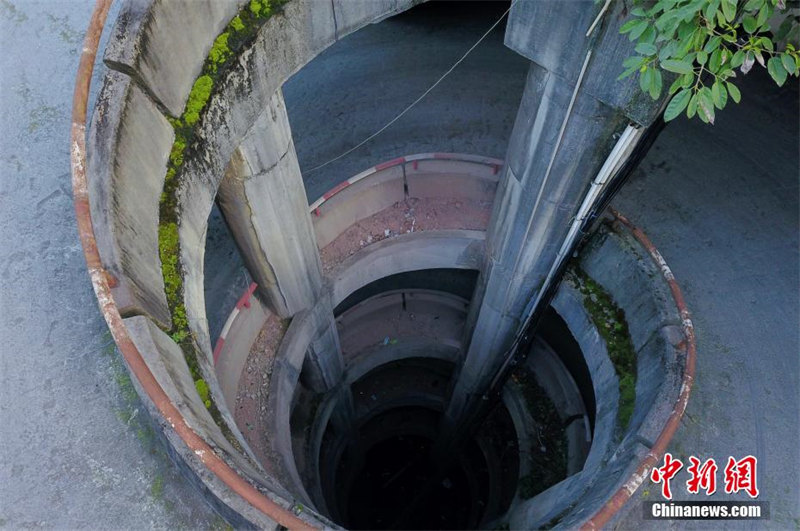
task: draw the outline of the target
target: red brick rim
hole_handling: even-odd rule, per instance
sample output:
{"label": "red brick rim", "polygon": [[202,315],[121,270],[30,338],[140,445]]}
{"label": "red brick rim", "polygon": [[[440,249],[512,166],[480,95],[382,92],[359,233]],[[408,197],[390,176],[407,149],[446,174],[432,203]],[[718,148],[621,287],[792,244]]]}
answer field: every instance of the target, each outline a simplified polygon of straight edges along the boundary
{"label": "red brick rim", "polygon": [[586,530],[600,529],[607,524],[633,495],[649,475],[650,470],[662,457],[678,428],[689,399],[695,374],[696,356],[696,347],[694,329],[690,313],[687,307],[680,288],[671,270],[660,253],[645,233],[612,207],[610,210],[614,217],[630,231],[639,243],[643,245],[667,282],[681,318],[683,332],[685,337],[686,363],[679,395],[671,412],[654,444],[640,463],[637,469],[601,508],[585,522],[582,528]]}
{"label": "red brick rim", "polygon": [[227,465],[199,435],[189,427],[183,417],[154,377],[129,335],[110,290],[110,275],[103,269],[97,246],[91,218],[85,163],[86,159],[85,142],[87,107],[90,84],[99,42],[112,0],[97,0],[85,37],[76,78],[73,101],[70,147],[73,192],[75,209],[80,238],[92,283],[100,308],[115,341],[133,375],[164,418],[195,456],[218,478],[243,499],[280,525],[292,529],[315,529],[312,526],[264,495]]}

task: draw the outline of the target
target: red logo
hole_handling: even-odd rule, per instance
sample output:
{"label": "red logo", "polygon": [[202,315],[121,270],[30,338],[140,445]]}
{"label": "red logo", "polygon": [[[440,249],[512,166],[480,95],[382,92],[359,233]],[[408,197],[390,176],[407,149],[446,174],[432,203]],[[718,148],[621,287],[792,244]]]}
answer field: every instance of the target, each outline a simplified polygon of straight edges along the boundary
{"label": "red logo", "polygon": [[756,482],[757,470],[757,460],[753,455],[748,455],[737,462],[733,457],[729,457],[724,473],[725,475],[725,492],[731,494],[744,490],[752,498],[756,498],[759,494]]}
{"label": "red logo", "polygon": [[[734,457],[729,457],[724,470],[724,491],[728,494],[734,494],[744,490],[751,498],[759,497],[759,491],[757,485],[757,458],[749,455],[737,461]],[[686,483],[686,489],[689,494],[699,494],[702,489],[708,497],[717,491],[717,476],[718,466],[713,458],[702,461],[693,455],[689,459],[690,463],[686,470],[690,476]],[[684,466],[681,460],[673,457],[670,453],[665,453],[663,466],[655,467],[651,470],[650,478],[653,483],[660,483],[663,499],[672,500],[672,492],[670,482]]]}
{"label": "red logo", "polygon": [[677,473],[683,467],[683,463],[678,459],[674,459],[670,453],[665,453],[664,460],[665,464],[661,467],[653,468],[651,472],[651,480],[655,483],[662,483],[662,495],[665,499],[672,500],[672,494],[670,486],[670,481]]}
{"label": "red logo", "polygon": [[718,468],[713,458],[709,459],[701,465],[699,459],[692,455],[690,458],[691,465],[686,469],[692,477],[686,482],[687,486],[687,491],[692,494],[698,494],[701,487],[705,492],[709,496],[716,491],[716,473]]}

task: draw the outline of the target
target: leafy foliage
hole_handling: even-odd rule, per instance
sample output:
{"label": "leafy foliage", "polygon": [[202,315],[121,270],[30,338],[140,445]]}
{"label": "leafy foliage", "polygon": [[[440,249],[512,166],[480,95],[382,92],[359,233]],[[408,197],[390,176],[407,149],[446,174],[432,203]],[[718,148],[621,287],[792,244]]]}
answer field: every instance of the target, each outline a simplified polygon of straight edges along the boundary
{"label": "leafy foliage", "polygon": [[[668,89],[671,98],[663,116],[668,122],[685,111],[688,118],[698,116],[702,121],[713,124],[716,110],[722,110],[730,99],[738,103],[742,97],[733,80],[738,72],[747,74],[756,62],[766,68],[773,80],[781,87],[789,76],[799,76],[800,64],[798,17],[788,9],[784,0],[659,0],[655,3],[635,0],[635,6],[630,12],[631,18],[619,30],[635,43],[635,55],[625,59],[621,79],[638,72],[640,88],[654,99],[658,99],[663,91],[662,70],[673,74],[677,77]],[[782,14],[785,18],[779,28],[773,32],[770,22]]]}

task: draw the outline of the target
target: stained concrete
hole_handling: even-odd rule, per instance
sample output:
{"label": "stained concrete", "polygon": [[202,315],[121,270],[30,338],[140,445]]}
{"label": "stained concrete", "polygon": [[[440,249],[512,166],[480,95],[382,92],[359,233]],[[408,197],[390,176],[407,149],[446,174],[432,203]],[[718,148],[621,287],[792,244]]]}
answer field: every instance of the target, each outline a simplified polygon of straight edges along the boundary
{"label": "stained concrete", "polygon": [[[78,2],[17,1],[0,3],[0,37],[4,46],[1,112],[6,135],[0,147],[0,226],[8,245],[0,249],[0,335],[4,341],[0,387],[2,424],[2,485],[0,489],[0,524],[8,526],[115,527],[211,527],[220,521],[168,463],[136,439],[143,410],[137,404],[118,420],[114,414],[128,407],[115,383],[113,358],[102,355],[104,327],[91,292],[75,230],[70,196],[67,137],[72,83],[89,6]],[[762,498],[771,502],[773,527],[791,527],[800,515],[798,486],[784,475],[787,465],[800,462],[795,442],[798,438],[798,281],[797,84],[778,91],[760,70],[743,79],[744,102],[721,111],[714,127],[680,119],[666,129],[638,173],[617,199],[617,206],[646,229],[672,266],[693,312],[699,340],[698,381],[687,416],[671,450],[719,458],[758,451]],[[318,91],[304,129],[291,122],[296,136],[330,135],[319,127],[319,117],[342,115],[366,125],[353,128],[351,140],[375,123],[385,123],[398,110],[382,103],[396,87],[364,81],[384,78],[386,71],[411,75],[419,85],[426,85],[426,75],[448,68],[457,48],[425,45],[452,37],[468,47],[473,36],[465,25],[428,32],[424,25],[405,25],[401,33],[380,40],[379,26],[368,27],[380,54],[363,46],[349,49],[359,76],[336,78],[338,90]],[[484,50],[478,56],[490,73],[476,80],[486,96],[468,100],[432,99],[427,114],[441,118],[404,144],[400,129],[340,162],[353,168],[340,173],[348,176],[398,153],[426,151],[417,144],[474,145],[473,152],[494,155],[477,148],[505,143],[490,139],[513,121],[493,99],[508,97],[489,82],[520,76],[511,63]],[[323,83],[331,71],[321,63],[307,84]],[[493,108],[479,118],[461,119],[464,108]],[[399,128],[409,132],[425,124],[425,111]],[[347,101],[375,101],[370,113],[358,114],[362,106],[349,107]],[[348,64],[348,46],[342,45],[335,54],[340,65]],[[426,66],[406,49],[426,50]],[[625,527],[637,526],[635,509]],[[351,131],[337,122],[330,131]],[[470,140],[455,132],[475,131]]]}

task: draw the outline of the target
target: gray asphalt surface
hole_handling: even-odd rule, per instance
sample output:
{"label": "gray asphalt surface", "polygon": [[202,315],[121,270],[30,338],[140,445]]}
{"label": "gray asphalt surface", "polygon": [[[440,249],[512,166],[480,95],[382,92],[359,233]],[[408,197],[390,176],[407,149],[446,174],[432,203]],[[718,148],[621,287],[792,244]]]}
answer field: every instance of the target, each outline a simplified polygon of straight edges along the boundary
{"label": "gray asphalt surface", "polygon": [[[94,301],[75,227],[69,176],[68,139],[72,86],[83,32],[91,10],[89,3],[0,0],[0,112],[5,137],[0,141],[0,332],[3,346],[0,385],[0,527],[207,528],[222,524],[198,494],[182,482],[139,415],[144,414],[128,384]],[[800,517],[797,471],[800,408],[798,354],[798,129],[797,84],[779,91],[763,75],[751,74],[743,85],[744,102],[720,112],[716,127],[680,120],[668,127],[615,204],[650,235],[674,270],[693,313],[698,337],[698,378],[687,416],[672,448],[675,455],[724,458],[752,453],[758,456],[761,499],[770,501],[775,527],[796,527]],[[345,151],[379,128],[427,88],[492,24],[497,8],[476,20],[464,11],[443,16],[434,6],[426,12],[427,23],[409,14],[367,28],[329,49],[285,85],[285,95],[302,169],[307,170]],[[405,154],[427,151],[456,151],[502,157],[524,81],[525,62],[504,47],[497,31],[418,107],[373,142],[306,178],[309,200],[315,198],[338,182],[374,164]],[[211,332],[224,319],[247,280],[221,221],[211,216],[207,264]],[[641,524],[634,509],[626,523],[631,527]]]}

